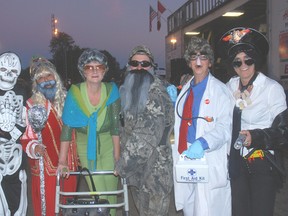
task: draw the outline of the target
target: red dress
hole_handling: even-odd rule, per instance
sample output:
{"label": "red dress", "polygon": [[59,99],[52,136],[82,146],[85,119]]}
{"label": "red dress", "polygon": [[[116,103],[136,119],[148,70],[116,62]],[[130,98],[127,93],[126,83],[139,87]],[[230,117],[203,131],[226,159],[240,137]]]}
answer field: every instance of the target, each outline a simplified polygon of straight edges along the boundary
{"label": "red dress", "polygon": [[[44,176],[45,182],[45,191],[46,211],[46,215],[55,215],[55,201],[56,179],[56,175],[58,163],[58,159],[60,150],[60,138],[62,127],[62,122],[61,118],[58,118],[56,112],[51,103],[47,100],[46,105],[48,114],[48,118],[45,126],[42,132],[42,137],[43,143],[46,147],[46,152],[44,156],[44,168],[45,172]],[[31,188],[34,213],[35,216],[41,216],[41,200],[40,185],[39,164],[39,160],[28,157],[29,158],[29,162],[31,174]],[[38,140],[37,135],[33,131],[30,125],[27,122],[27,127],[25,132],[21,139],[21,142],[23,146],[23,150],[29,155],[28,149],[30,149],[32,143]],[[72,141],[69,147],[68,160],[68,164],[70,171],[76,171],[78,166],[78,160],[76,150],[76,145],[74,141]],[[70,176],[68,180],[65,180],[63,190],[72,192],[76,190],[76,176]],[[29,99],[26,106],[27,110],[33,106],[31,98]]]}

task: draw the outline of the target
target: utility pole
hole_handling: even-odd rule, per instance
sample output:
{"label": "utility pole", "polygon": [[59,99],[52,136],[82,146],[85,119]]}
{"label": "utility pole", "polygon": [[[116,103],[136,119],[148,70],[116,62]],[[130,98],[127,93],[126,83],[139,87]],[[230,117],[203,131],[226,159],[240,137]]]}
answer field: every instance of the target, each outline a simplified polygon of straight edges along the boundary
{"label": "utility pole", "polygon": [[56,26],[56,25],[58,22],[57,17],[56,19],[53,13],[51,16],[51,24],[52,34],[52,38],[57,36],[58,34],[58,30]]}
{"label": "utility pole", "polygon": [[[64,70],[64,75],[65,75],[64,79],[64,83],[66,83],[68,79],[67,61],[67,48],[66,44],[63,43],[63,41],[61,42],[61,46],[63,53]],[[58,19],[56,18],[55,17],[53,13],[51,16],[51,23],[52,35],[52,39],[56,37],[58,37],[59,33],[58,28],[57,30]]]}

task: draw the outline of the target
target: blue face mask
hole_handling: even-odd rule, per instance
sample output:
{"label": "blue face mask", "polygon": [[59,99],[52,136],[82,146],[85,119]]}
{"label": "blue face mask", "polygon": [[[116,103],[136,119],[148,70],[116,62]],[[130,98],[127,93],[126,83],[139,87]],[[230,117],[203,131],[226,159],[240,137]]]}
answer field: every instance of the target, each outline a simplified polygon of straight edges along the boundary
{"label": "blue face mask", "polygon": [[54,100],[57,89],[56,86],[56,82],[55,80],[51,80],[49,81],[45,81],[38,84],[37,83],[37,87],[38,91],[42,93],[45,97],[47,99],[51,101],[53,101]]}

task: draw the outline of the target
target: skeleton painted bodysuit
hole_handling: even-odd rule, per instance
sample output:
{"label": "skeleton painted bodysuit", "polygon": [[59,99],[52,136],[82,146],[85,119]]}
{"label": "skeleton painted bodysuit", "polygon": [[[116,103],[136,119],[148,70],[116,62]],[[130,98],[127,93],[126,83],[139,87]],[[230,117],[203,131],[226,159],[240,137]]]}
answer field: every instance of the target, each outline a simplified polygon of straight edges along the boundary
{"label": "skeleton painted bodysuit", "polygon": [[19,75],[20,75],[21,69],[20,61],[17,55],[9,52],[10,53],[5,53],[0,56],[0,184],[0,215],[7,216],[14,215],[16,216],[21,215],[26,215],[27,207],[27,182],[26,184],[27,177],[24,168],[25,155],[23,154],[22,147],[20,144],[19,139],[25,130],[26,125],[25,120],[25,116],[26,110],[24,105],[27,98],[26,91],[24,87],[16,82]]}

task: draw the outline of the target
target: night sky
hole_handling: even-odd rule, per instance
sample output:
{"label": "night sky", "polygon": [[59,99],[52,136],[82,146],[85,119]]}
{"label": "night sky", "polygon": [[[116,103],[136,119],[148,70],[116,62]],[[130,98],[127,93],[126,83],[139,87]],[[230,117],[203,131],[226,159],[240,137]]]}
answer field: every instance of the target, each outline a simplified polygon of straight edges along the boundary
{"label": "night sky", "polygon": [[141,44],[147,45],[151,49],[156,61],[160,67],[165,67],[165,37],[167,34],[167,17],[186,2],[185,0],[160,0],[167,10],[162,15],[160,32],[156,27],[157,17],[153,22],[153,27],[152,32],[149,32],[149,4],[157,11],[157,0],[2,0],[0,8],[0,52],[13,51],[19,55],[22,62],[22,69],[27,67],[32,56],[39,55],[50,59],[49,44],[52,36],[51,19],[52,13],[58,20],[57,27],[59,31],[64,32],[71,36],[80,48],[96,48],[100,50],[106,50],[119,61],[121,68],[125,65],[131,50],[134,46]]}

